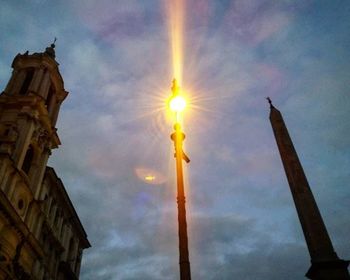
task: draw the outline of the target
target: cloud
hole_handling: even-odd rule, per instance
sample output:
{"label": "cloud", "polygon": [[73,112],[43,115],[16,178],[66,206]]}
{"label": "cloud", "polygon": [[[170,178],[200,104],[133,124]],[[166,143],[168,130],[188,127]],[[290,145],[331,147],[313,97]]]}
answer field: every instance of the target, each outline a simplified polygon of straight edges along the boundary
{"label": "cloud", "polygon": [[225,16],[225,25],[226,33],[232,35],[236,38],[244,43],[255,45],[261,43],[273,35],[281,30],[291,21],[293,14],[291,11],[286,9],[289,4],[281,3],[277,4],[273,1],[260,1],[252,0],[250,1],[233,1]]}
{"label": "cloud", "polygon": [[[339,5],[308,1],[187,1],[183,89],[191,96],[191,108],[186,111],[184,129],[186,135],[185,150],[192,162],[185,166],[190,254],[193,279],[302,279],[309,266],[309,258],[288,185],[268,119],[268,105],[264,97],[269,95],[283,114],[338,254],[345,259],[349,256],[347,216],[348,198],[349,119],[348,76],[350,65],[344,57],[349,57],[348,20],[347,4]],[[70,93],[62,106],[58,123],[58,132],[63,144],[50,158],[50,163],[62,179],[84,225],[93,247],[84,252],[81,279],[178,279],[178,249],[175,174],[172,142],[169,137],[173,127],[164,113],[164,100],[170,93],[171,73],[170,52],[164,7],[158,1],[70,1],[40,1],[18,4],[6,0],[2,5],[0,21],[6,32],[0,33],[2,54],[0,80],[3,85],[9,76],[12,57],[18,52],[43,50],[54,36],[58,37],[56,53],[66,88]],[[145,183],[134,172],[140,167],[159,171],[167,180],[156,186]]]}

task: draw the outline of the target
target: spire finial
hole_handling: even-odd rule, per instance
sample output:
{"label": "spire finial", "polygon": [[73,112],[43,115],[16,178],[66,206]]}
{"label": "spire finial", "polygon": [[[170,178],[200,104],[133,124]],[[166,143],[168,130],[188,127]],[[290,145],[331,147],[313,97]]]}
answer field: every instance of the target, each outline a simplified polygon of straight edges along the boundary
{"label": "spire finial", "polygon": [[274,107],[270,98],[271,97],[266,97],[267,100],[270,105],[270,109],[274,108]]}
{"label": "spire finial", "polygon": [[52,48],[55,48],[55,44],[57,40],[56,36],[55,38],[54,36],[54,40],[52,44],[51,45]]}
{"label": "spire finial", "polygon": [[49,46],[51,47],[47,47],[45,51],[45,53],[49,55],[51,57],[55,59],[55,43],[57,40],[57,39],[55,36],[53,43]]}

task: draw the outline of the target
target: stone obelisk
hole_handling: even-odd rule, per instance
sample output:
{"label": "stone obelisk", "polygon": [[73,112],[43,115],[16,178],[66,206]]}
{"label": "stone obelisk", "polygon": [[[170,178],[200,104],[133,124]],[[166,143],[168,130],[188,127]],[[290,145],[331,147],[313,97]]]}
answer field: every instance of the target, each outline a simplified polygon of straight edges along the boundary
{"label": "stone obelisk", "polygon": [[277,144],[293,198],[298,215],[307,245],[311,259],[311,266],[306,275],[307,278],[315,280],[349,280],[350,278],[347,267],[350,262],[339,259],[335,251],[322,218],[298,157],[280,111],[273,106],[270,98],[267,98],[270,104],[270,120]]}

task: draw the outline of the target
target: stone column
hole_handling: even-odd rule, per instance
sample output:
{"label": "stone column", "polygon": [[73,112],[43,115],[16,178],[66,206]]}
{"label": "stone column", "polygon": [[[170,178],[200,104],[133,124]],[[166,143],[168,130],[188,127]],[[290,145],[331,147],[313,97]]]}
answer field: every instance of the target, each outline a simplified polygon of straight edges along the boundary
{"label": "stone column", "polygon": [[63,242],[65,250],[63,254],[63,259],[66,261],[68,261],[69,255],[69,248],[70,250],[69,246],[70,244],[71,232],[70,225],[65,227],[65,231],[64,242]]}
{"label": "stone column", "polygon": [[37,219],[36,227],[34,232],[34,236],[38,239],[39,239],[42,228],[42,226],[44,218],[42,214],[38,216],[38,221]]}
{"label": "stone column", "polygon": [[38,68],[36,68],[33,78],[33,79],[29,88],[29,90],[33,92],[38,93],[40,85],[41,82],[44,74],[44,68],[42,67]]}
{"label": "stone column", "polygon": [[15,191],[15,187],[19,178],[19,176],[15,171],[11,171],[9,174],[8,178],[7,185],[5,193],[6,193],[8,198],[11,199],[12,199],[13,196]]}
{"label": "stone column", "polygon": [[48,105],[47,111],[48,109],[50,119],[52,119],[53,113],[55,107],[56,101],[56,95],[52,95],[50,102]]}
{"label": "stone column", "polygon": [[60,234],[60,240],[63,246],[65,246],[64,242],[65,240],[65,227],[66,229],[65,223],[65,219],[63,215],[62,220],[62,224]]}
{"label": "stone column", "polygon": [[58,208],[56,204],[54,204],[52,211],[50,215],[50,222],[51,226],[53,226],[56,213],[57,209]]}
{"label": "stone column", "polygon": [[15,95],[18,94],[21,88],[26,76],[26,71],[25,69],[22,69],[14,71],[16,73],[16,77],[14,77],[14,80],[12,84],[11,82],[11,88],[8,90],[12,91],[10,92]]}
{"label": "stone column", "polygon": [[48,199],[47,205],[45,211],[47,212],[45,213],[48,219],[49,219],[50,214],[51,210],[51,209],[53,198],[50,196]]}
{"label": "stone column", "polygon": [[58,101],[55,106],[52,112],[51,120],[52,126],[55,126],[58,118],[58,115],[60,110],[61,102],[63,101]]}
{"label": "stone column", "polygon": [[18,126],[19,135],[14,153],[13,158],[16,164],[17,168],[21,169],[23,162],[24,158],[30,143],[31,139],[35,126],[34,121],[31,116],[25,115],[23,114],[30,114],[30,112],[25,112],[27,113],[22,113],[21,119],[18,120],[19,128]]}
{"label": "stone column", "polygon": [[57,235],[60,240],[61,238],[61,232],[63,224],[63,215],[61,214],[59,218],[58,227],[57,226],[58,230]]}
{"label": "stone column", "polygon": [[10,79],[5,89],[5,92],[8,94],[13,93],[13,89],[14,87],[17,83],[17,82],[19,71],[15,69],[15,70],[12,71],[12,74]]}
{"label": "stone column", "polygon": [[43,180],[45,173],[47,163],[50,153],[51,153],[49,149],[45,148],[44,149],[44,150],[38,158],[36,162],[36,170],[35,170],[33,175],[31,178],[31,182],[35,199],[39,199],[39,198],[41,191]]}
{"label": "stone column", "polygon": [[78,253],[76,265],[75,270],[75,272],[77,276],[78,277],[80,273],[81,263],[82,255],[82,251],[79,247]]}
{"label": "stone column", "polygon": [[1,189],[5,192],[6,190],[7,182],[9,179],[11,171],[13,171],[13,167],[11,166],[12,164],[10,160],[6,157],[7,158],[4,158],[2,162],[2,166],[0,178],[0,189]]}
{"label": "stone column", "polygon": [[39,89],[38,94],[45,99],[46,99],[50,85],[51,81],[50,80],[50,74],[48,70],[46,69],[45,73],[44,73],[42,81]]}
{"label": "stone column", "polygon": [[71,266],[72,270],[75,272],[76,265],[78,253],[78,249],[79,249],[78,247],[79,243],[76,238],[77,237],[73,237],[73,245],[72,252],[70,252]]}
{"label": "stone column", "polygon": [[30,231],[33,232],[35,231],[35,225],[37,221],[38,217],[37,215],[38,211],[37,210],[39,209],[36,209],[36,205],[33,205],[33,201],[32,201],[28,203],[28,208],[27,206],[26,214],[24,220],[24,221]]}

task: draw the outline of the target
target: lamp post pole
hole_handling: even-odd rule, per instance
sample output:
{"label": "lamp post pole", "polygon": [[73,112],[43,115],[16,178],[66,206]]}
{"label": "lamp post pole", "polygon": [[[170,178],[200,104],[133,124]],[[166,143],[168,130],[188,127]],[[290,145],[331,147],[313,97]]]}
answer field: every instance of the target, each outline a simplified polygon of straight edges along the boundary
{"label": "lamp post pole", "polygon": [[[179,246],[179,256],[180,276],[180,280],[191,280],[191,276],[190,267],[188,245],[187,227],[186,216],[185,199],[184,186],[183,171],[182,160],[184,160],[188,163],[190,161],[183,151],[182,147],[183,145],[183,141],[185,138],[185,134],[182,132],[180,124],[177,121],[174,126],[175,131],[171,134],[171,138],[174,143],[175,149],[176,166],[177,182],[177,193],[178,215],[178,224]],[[173,89],[173,93],[175,97],[176,96],[178,88],[174,79]]]}

